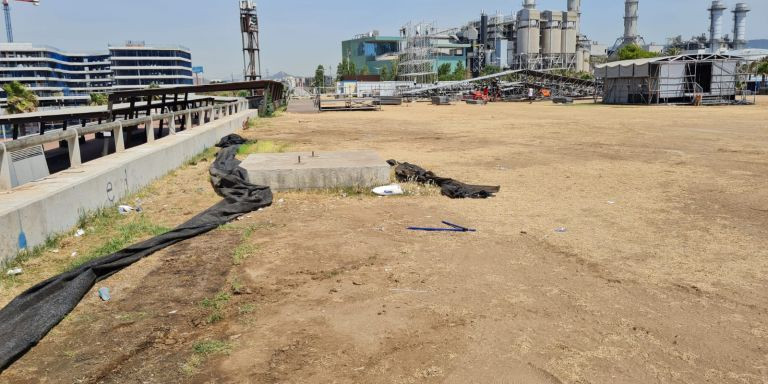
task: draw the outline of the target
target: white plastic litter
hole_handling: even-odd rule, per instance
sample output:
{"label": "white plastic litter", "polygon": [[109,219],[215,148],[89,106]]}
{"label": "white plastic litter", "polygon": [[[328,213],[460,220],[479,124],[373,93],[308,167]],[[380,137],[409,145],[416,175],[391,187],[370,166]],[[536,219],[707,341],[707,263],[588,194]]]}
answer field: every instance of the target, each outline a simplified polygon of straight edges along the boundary
{"label": "white plastic litter", "polygon": [[400,185],[389,185],[387,186],[383,186],[375,188],[371,191],[375,194],[381,196],[402,195],[404,192]]}
{"label": "white plastic litter", "polygon": [[126,215],[134,211],[134,208],[130,206],[126,205],[119,205],[118,208],[119,213],[123,215]]}
{"label": "white plastic litter", "polygon": [[86,232],[82,229],[78,229],[75,234],[75,237],[80,237],[84,235],[85,233]]}
{"label": "white plastic litter", "polygon": [[7,271],[7,275],[10,276],[15,276],[20,274],[23,272],[22,268],[13,268],[15,269],[10,269]]}

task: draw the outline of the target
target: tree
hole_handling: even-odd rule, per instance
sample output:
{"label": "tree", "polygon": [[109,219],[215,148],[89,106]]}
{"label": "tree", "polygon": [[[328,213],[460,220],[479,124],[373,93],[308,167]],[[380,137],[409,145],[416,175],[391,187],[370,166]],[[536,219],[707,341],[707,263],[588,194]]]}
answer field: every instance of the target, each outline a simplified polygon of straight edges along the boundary
{"label": "tree", "polygon": [[680,48],[676,47],[670,47],[666,49],[666,54],[670,56],[676,56],[681,54],[682,52],[682,50]]}
{"label": "tree", "polygon": [[467,76],[466,71],[467,73],[466,68],[463,62],[459,62],[454,69],[453,73],[452,80],[457,81],[465,80]]}
{"label": "tree", "polygon": [[360,75],[369,75],[369,71],[367,66],[364,66],[360,69],[359,74]]}
{"label": "tree", "polygon": [[636,59],[657,57],[658,54],[644,50],[639,46],[635,44],[629,44],[619,49],[617,56],[619,60],[631,60]]}
{"label": "tree", "polygon": [[342,77],[346,74],[348,66],[348,61],[345,56],[337,67],[336,79],[337,81],[341,81]]}
{"label": "tree", "polygon": [[6,111],[10,114],[33,112],[37,110],[38,102],[37,96],[24,85],[17,81],[13,81],[13,82],[3,85],[3,89],[7,96],[7,104]]}
{"label": "tree", "polygon": [[763,88],[766,84],[766,78],[768,75],[768,60],[765,60],[758,64],[756,70],[756,74],[762,76],[762,80]]}
{"label": "tree", "polygon": [[389,71],[387,65],[385,65],[379,68],[379,73],[381,81],[390,81],[390,76]]}
{"label": "tree", "polygon": [[264,98],[263,99],[259,109],[259,115],[262,117],[272,117],[275,112],[274,102],[270,91],[267,89],[264,94]]}
{"label": "tree", "polygon": [[399,59],[396,59],[391,62],[391,73],[390,77],[392,81],[397,81],[397,79],[399,72]]}
{"label": "tree", "polygon": [[323,66],[319,64],[316,70],[313,82],[313,87],[317,88],[321,88],[325,86],[325,71]]}
{"label": "tree", "polygon": [[491,65],[488,65],[483,68],[480,74],[482,76],[490,75],[501,72],[502,71],[500,67]]}
{"label": "tree", "polygon": [[438,81],[448,81],[452,80],[452,67],[450,63],[442,63],[438,68]]}
{"label": "tree", "polygon": [[97,106],[106,105],[108,102],[108,98],[106,94],[102,93],[91,93],[90,96],[90,105],[93,106]]}

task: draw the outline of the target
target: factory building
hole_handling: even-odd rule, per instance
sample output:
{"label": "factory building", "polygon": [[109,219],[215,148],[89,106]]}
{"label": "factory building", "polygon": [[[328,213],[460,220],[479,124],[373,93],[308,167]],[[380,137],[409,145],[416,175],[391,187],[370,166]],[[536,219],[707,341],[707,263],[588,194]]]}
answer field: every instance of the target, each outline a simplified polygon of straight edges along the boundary
{"label": "factory building", "polygon": [[342,57],[353,63],[356,68],[359,72],[362,68],[366,68],[369,74],[381,74],[381,68],[386,66],[388,70],[391,70],[393,64],[398,57],[404,38],[395,36],[380,36],[379,31],[374,31],[364,34],[358,35],[351,39],[342,41]]}
{"label": "factory building", "polygon": [[712,0],[707,10],[709,17],[709,25],[708,32],[685,40],[680,36],[668,39],[667,49],[672,49],[679,50],[684,53],[692,54],[696,53],[700,54],[707,53],[725,53],[732,54],[737,51],[747,48],[747,18],[748,14],[751,10],[746,3],[737,3],[731,11],[733,15],[732,22],[732,36],[726,33],[727,8],[723,1],[719,0]]}
{"label": "factory building", "polygon": [[[537,9],[535,0],[524,0],[521,9],[514,15],[507,16],[499,14],[490,18],[483,13],[479,19],[468,23],[456,34],[463,40],[474,44],[474,49],[470,56],[475,58],[476,66],[492,65],[505,69],[547,69],[556,68],[580,71],[590,71],[591,42],[584,36],[580,34],[580,0],[567,0],[566,10],[541,10]],[[478,34],[478,41],[468,38]]]}
{"label": "factory building", "polygon": [[567,10],[537,10],[535,0],[522,0],[522,9],[511,15],[498,14],[491,16],[482,11],[480,17],[456,28],[440,29],[429,23],[409,23],[401,28],[399,37],[383,37],[374,32],[342,42],[342,57],[353,62],[356,68],[367,67],[370,74],[378,74],[381,67],[398,59],[398,80],[427,83],[435,81],[438,67],[448,62],[454,70],[460,62],[475,76],[479,75],[486,66],[493,66],[502,69],[561,69],[575,71],[591,71],[592,42],[580,33],[581,0],[563,0]]}

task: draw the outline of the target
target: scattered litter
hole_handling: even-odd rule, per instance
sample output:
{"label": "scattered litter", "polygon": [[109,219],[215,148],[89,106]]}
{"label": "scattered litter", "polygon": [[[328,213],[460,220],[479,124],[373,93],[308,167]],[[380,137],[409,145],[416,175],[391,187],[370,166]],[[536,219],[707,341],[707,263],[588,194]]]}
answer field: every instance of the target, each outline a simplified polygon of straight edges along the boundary
{"label": "scattered litter", "polygon": [[126,205],[121,205],[119,206],[118,207],[118,212],[122,215],[126,215],[134,211],[135,210],[133,207]]}
{"label": "scattered litter", "polygon": [[7,271],[7,275],[10,276],[15,276],[20,274],[23,272],[22,268],[13,268],[15,269],[10,269]]}
{"label": "scattered litter", "polygon": [[392,292],[409,293],[429,293],[429,291],[422,290],[404,289],[400,289],[394,288],[389,290]]}
{"label": "scattered litter", "polygon": [[[121,251],[92,260],[85,266],[47,279],[19,295],[0,310],[0,333],[3,337],[0,341],[0,370],[7,368],[34,346],[70,313],[87,293],[92,294],[96,283],[113,275],[134,263],[174,244],[212,231],[231,221],[238,216],[268,205],[273,201],[270,187],[254,185],[243,179],[242,169],[238,167],[239,162],[236,158],[237,147],[227,143],[235,140],[245,142],[240,136],[232,135],[222,139],[218,146],[222,147],[209,170],[212,188],[224,199],[168,232],[144,241],[138,246],[129,246]],[[94,229],[88,229],[88,233],[95,233]]]}
{"label": "scattered litter", "polygon": [[78,256],[78,252],[76,251],[75,251],[71,253],[71,257],[73,258]]}
{"label": "scattered litter", "polygon": [[54,249],[50,251],[53,253],[59,253],[59,249]]}
{"label": "scattered litter", "polygon": [[616,202],[614,201],[607,201],[607,204],[612,205],[616,204]]}
{"label": "scattered litter", "polygon": [[407,227],[408,230],[418,231],[439,232],[476,232],[476,229],[472,229],[450,223],[446,221],[442,221],[443,225],[444,224],[450,227],[448,228],[440,228],[418,227]]}
{"label": "scattered litter", "polygon": [[567,228],[563,227],[559,227],[555,229],[555,232],[560,233],[566,233],[568,231]]}
{"label": "scattered litter", "polygon": [[361,286],[365,284],[355,281],[353,281],[352,284],[356,286]]}
{"label": "scattered litter", "polygon": [[175,310],[168,312],[168,314],[175,314],[179,311],[178,310]]}
{"label": "scattered litter", "polygon": [[425,184],[431,184],[439,186],[442,194],[452,199],[463,198],[469,198],[482,199],[494,197],[494,194],[500,192],[500,186],[469,185],[450,178],[439,177],[432,172],[424,169],[416,165],[407,163],[401,163],[395,160],[388,160],[387,163],[391,166],[395,167],[395,174],[398,181],[403,182],[412,181]]}
{"label": "scattered litter", "polygon": [[84,235],[85,233],[86,232],[82,229],[78,229],[75,233],[75,237],[80,237]]}
{"label": "scattered litter", "polygon": [[395,185],[382,186],[373,189],[372,192],[373,193],[380,196],[402,195],[404,192],[400,185],[393,184]]}
{"label": "scattered litter", "polygon": [[110,292],[109,288],[105,287],[103,287],[98,290],[98,294],[100,298],[104,301],[108,301],[111,299]]}
{"label": "scattered litter", "polygon": [[281,198],[281,199],[278,200],[279,205],[280,204],[284,204],[285,202],[285,200]]}

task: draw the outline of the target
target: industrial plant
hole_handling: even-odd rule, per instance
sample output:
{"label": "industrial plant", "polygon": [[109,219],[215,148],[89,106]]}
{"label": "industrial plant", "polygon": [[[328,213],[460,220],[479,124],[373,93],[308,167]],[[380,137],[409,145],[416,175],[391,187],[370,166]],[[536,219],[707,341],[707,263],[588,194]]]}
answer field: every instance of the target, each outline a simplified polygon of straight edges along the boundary
{"label": "industrial plant", "polygon": [[452,63],[452,70],[461,61],[475,76],[480,75],[485,67],[492,66],[502,69],[528,69],[537,70],[554,68],[573,71],[590,71],[590,41],[580,33],[580,0],[567,0],[567,11],[547,10],[541,11],[537,9],[535,0],[524,0],[522,9],[514,15],[497,14],[492,16],[482,12],[479,18],[460,27],[440,30],[432,24],[409,24],[399,30],[403,45],[399,63],[399,80],[425,82],[434,78],[440,65],[446,62]]}

